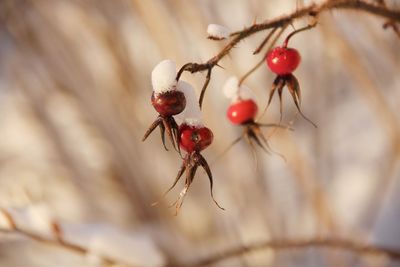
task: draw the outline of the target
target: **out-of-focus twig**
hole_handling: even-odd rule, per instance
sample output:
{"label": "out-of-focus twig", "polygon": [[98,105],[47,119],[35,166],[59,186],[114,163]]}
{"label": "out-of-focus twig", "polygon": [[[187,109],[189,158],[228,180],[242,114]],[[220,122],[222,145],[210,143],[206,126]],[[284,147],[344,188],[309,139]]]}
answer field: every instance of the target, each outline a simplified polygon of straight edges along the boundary
{"label": "out-of-focus twig", "polygon": [[388,20],[390,21],[385,22],[383,26],[384,29],[390,28],[394,29],[393,30],[400,39],[400,29],[399,29],[397,24],[395,22]]}
{"label": "out-of-focus twig", "polygon": [[[4,208],[0,208],[0,213],[4,216],[7,221],[9,225],[8,229],[0,229],[0,233],[17,234],[35,241],[45,244],[58,246],[77,253],[84,255],[89,253],[89,249],[85,247],[71,243],[65,240],[62,233],[62,229],[60,225],[56,222],[51,222],[51,227],[53,235],[53,238],[48,238],[35,233],[29,232],[23,229],[19,228],[16,222],[11,214]],[[108,266],[113,266],[120,263],[116,261],[106,257],[102,257],[103,262]]]}
{"label": "out-of-focus twig", "polygon": [[395,250],[387,248],[362,244],[356,241],[341,239],[319,239],[297,240],[274,240],[257,243],[247,246],[243,246],[226,250],[191,264],[183,265],[187,267],[196,267],[205,266],[217,263],[224,260],[258,250],[265,249],[279,250],[300,249],[304,249],[312,247],[321,248],[337,249],[351,252],[362,255],[368,255],[385,256],[393,260],[400,261],[400,250]]}

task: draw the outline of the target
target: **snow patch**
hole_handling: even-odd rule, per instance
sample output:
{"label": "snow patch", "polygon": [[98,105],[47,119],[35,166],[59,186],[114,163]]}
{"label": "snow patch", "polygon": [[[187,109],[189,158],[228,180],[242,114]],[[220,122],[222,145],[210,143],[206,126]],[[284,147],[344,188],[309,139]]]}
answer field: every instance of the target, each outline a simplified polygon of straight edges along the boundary
{"label": "snow patch", "polygon": [[231,76],[233,77],[228,78],[225,83],[223,87],[223,91],[225,96],[230,99],[231,99],[237,96],[239,91],[239,82],[237,77],[235,76]]}
{"label": "snow patch", "polygon": [[208,36],[209,39],[218,40],[227,39],[231,33],[231,30],[225,26],[220,25],[216,24],[209,24],[207,28],[207,32]]}
{"label": "snow patch", "polygon": [[198,99],[198,98],[194,89],[189,83],[180,80],[177,85],[177,89],[185,94],[186,102],[186,107],[184,111],[176,116],[174,117],[178,120],[192,126],[201,126],[203,125],[202,120],[202,114],[199,106]]}
{"label": "snow patch", "polygon": [[200,128],[198,127],[203,127],[204,125],[201,119],[195,118],[185,118],[183,122],[185,124],[193,127]]}
{"label": "snow patch", "polygon": [[176,88],[176,64],[174,61],[170,60],[163,60],[155,66],[152,72],[151,76],[153,89],[156,94],[163,93],[177,89]]}

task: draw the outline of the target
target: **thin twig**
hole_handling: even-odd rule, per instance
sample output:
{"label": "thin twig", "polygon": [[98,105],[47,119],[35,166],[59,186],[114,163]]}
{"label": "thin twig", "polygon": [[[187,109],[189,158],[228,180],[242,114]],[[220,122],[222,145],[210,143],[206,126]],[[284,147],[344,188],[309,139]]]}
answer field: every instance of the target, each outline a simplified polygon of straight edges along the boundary
{"label": "thin twig", "polygon": [[202,105],[205,93],[206,90],[210,81],[212,72],[212,68],[209,68],[207,74],[205,81],[200,94],[199,101],[199,105],[201,109],[202,107]]}
{"label": "thin twig", "polygon": [[203,71],[215,66],[219,61],[229,53],[232,48],[242,40],[258,32],[268,29],[280,27],[302,17],[310,15],[314,16],[322,12],[333,9],[353,9],[362,11],[390,19],[400,22],[400,10],[393,10],[361,0],[347,0],[335,1],[329,0],[319,5],[312,4],[299,9],[294,12],[284,16],[258,24],[255,24],[240,31],[231,34],[234,38],[215,56],[203,64],[197,63],[187,63],[181,68],[180,72],[187,71],[193,73]]}
{"label": "thin twig", "polygon": [[262,49],[268,42],[278,28],[275,28],[271,30],[262,42],[253,53],[253,55],[255,55],[259,53]]}
{"label": "thin twig", "polygon": [[400,251],[371,245],[365,245],[355,241],[340,239],[313,239],[309,240],[277,240],[267,241],[231,249],[221,252],[191,264],[185,265],[185,267],[197,267],[209,265],[234,257],[258,250],[265,249],[279,250],[300,249],[304,249],[312,247],[321,248],[338,249],[351,252],[358,254],[373,255],[383,255],[393,260],[400,261]]}

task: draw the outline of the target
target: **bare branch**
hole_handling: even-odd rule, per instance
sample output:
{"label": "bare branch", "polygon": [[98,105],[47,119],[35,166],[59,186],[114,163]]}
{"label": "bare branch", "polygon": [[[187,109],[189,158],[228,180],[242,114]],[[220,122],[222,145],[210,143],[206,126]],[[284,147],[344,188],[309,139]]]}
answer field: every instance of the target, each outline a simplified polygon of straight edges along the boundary
{"label": "bare branch", "polygon": [[[328,0],[318,5],[312,4],[299,9],[289,14],[258,24],[255,23],[251,26],[247,27],[240,31],[233,32],[230,36],[232,39],[218,54],[210,59],[205,63],[188,63],[182,66],[177,75],[177,81],[185,70],[191,73],[201,72],[206,70],[210,73],[214,66],[218,65],[219,61],[227,55],[230,51],[233,48],[242,40],[258,32],[269,29],[273,29],[293,23],[294,20],[307,16],[315,17],[325,11],[335,9],[350,9],[362,11],[378,16],[383,17],[394,22],[400,22],[400,10],[393,10],[389,9],[385,6],[378,3],[374,4],[363,0]],[[209,85],[207,79],[204,85]]]}
{"label": "bare branch", "polygon": [[391,10],[386,7],[359,0],[328,0],[319,5],[312,4],[296,10],[295,12],[259,24],[255,24],[240,31],[232,33],[231,36],[234,37],[218,54],[203,64],[195,63],[186,63],[180,72],[187,71],[192,73],[204,71],[216,65],[221,59],[227,55],[232,48],[242,40],[258,32],[265,30],[284,26],[285,24],[289,24],[295,20],[310,15],[315,16],[322,12],[333,9],[351,9],[363,11],[395,21],[400,22],[400,10]]}

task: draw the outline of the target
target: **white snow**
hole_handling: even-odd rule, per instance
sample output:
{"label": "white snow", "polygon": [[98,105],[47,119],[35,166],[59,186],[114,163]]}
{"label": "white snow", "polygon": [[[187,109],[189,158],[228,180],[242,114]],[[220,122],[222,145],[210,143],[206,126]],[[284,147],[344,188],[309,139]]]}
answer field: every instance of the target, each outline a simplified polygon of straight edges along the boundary
{"label": "white snow", "polygon": [[228,38],[231,32],[231,30],[225,26],[220,25],[216,24],[209,24],[207,29],[208,37],[211,39],[220,40]]}
{"label": "white snow", "polygon": [[240,85],[240,88],[239,85],[239,81],[237,77],[233,76],[229,78],[228,78],[223,87],[223,91],[225,95],[227,98],[231,99],[232,102],[235,102],[239,100],[239,99],[244,100],[251,99],[255,100],[255,96],[252,90],[248,87],[244,85]]}
{"label": "white snow", "polygon": [[192,126],[203,126],[202,119],[202,114],[199,106],[198,99],[198,98],[194,89],[189,83],[180,80],[177,85],[177,89],[181,91],[185,94],[186,102],[186,107],[184,111],[176,116],[174,117],[178,120]]}
{"label": "white snow", "polygon": [[228,78],[223,87],[223,91],[226,97],[230,99],[231,99],[237,96],[239,91],[239,85],[238,87],[239,82],[237,77],[235,76],[231,76],[233,77]]}
{"label": "white snow", "polygon": [[151,76],[153,89],[156,94],[161,93],[177,89],[176,88],[176,64],[174,61],[170,60],[167,59],[162,61],[155,66],[152,72]]}

